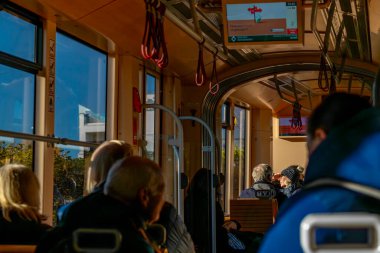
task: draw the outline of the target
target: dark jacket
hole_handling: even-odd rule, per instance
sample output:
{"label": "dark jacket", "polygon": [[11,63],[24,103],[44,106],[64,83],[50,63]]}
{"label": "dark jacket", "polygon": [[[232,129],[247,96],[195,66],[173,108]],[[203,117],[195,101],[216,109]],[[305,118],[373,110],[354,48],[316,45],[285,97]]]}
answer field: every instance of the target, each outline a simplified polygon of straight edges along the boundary
{"label": "dark jacket", "polygon": [[[208,195],[204,194],[200,195],[196,194],[189,194],[185,199],[185,223],[193,239],[196,248],[198,253],[209,253],[211,248],[211,221],[210,217],[211,209],[209,200]],[[224,213],[219,203],[216,201],[216,248],[218,253],[228,253],[233,251],[228,244],[228,239],[227,230],[223,227],[224,219]]]}
{"label": "dark jacket", "polygon": [[289,186],[285,188],[280,189],[281,192],[288,198],[289,198],[300,191],[302,188],[301,189],[301,184],[299,183],[294,183]]}
{"label": "dark jacket", "polygon": [[[49,225],[39,223],[39,222],[24,219],[17,215],[18,214],[14,212],[10,214],[11,222],[4,219],[2,215],[0,218],[0,244],[37,244],[42,236],[43,236],[50,227]],[[0,208],[0,214],[2,211]]]}
{"label": "dark jacket", "polygon": [[61,221],[47,236],[42,239],[41,243],[37,246],[36,253],[61,252],[61,247],[57,247],[64,238],[71,238],[73,231],[79,228],[110,228],[119,230],[122,235],[122,241],[121,252],[130,252],[153,253],[153,249],[137,230],[145,228],[144,217],[141,217],[139,211],[111,197],[104,195],[101,191],[97,191],[72,203],[69,208],[65,211]]}
{"label": "dark jacket", "polygon": [[168,252],[173,253],[195,253],[194,244],[190,235],[188,232],[186,227],[183,221],[179,215],[175,207],[171,203],[166,202],[163,207],[160,214],[160,218],[157,222],[165,227],[167,236],[166,241],[166,245]]}
{"label": "dark jacket", "polygon": [[259,252],[264,253],[280,252],[285,253],[303,253],[300,243],[300,225],[304,217],[311,213],[342,212],[367,212],[380,214],[380,200],[334,185],[327,185],[307,188],[313,183],[322,178],[327,178],[365,185],[380,190],[380,113],[379,109],[371,108],[359,114],[339,128],[333,130],[314,152],[310,158],[305,178],[305,188],[291,198],[287,200],[281,208],[275,223],[265,237]]}
{"label": "dark jacket", "polygon": [[250,188],[243,190],[240,194],[240,198],[258,198],[271,199],[276,197],[277,193],[277,191],[275,187],[271,182],[259,181],[253,184]]}

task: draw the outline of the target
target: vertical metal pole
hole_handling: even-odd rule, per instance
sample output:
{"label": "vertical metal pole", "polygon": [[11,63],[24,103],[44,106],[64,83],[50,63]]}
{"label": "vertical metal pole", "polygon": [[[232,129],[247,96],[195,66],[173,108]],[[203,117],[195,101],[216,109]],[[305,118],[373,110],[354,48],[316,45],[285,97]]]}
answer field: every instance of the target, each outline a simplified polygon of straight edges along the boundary
{"label": "vertical metal pole", "polygon": [[184,171],[184,161],[183,140],[183,127],[181,122],[177,115],[170,109],[162,105],[156,104],[142,104],[143,109],[144,108],[153,108],[162,110],[168,113],[172,116],[176,123],[178,131],[177,138],[177,140],[172,140],[173,145],[177,146],[179,150],[178,161],[179,159],[179,166],[177,170],[177,179],[176,177],[177,183],[177,188],[176,205],[178,213],[180,216],[184,217],[184,213],[183,208],[184,202],[182,198],[181,176],[181,173],[185,172]]}

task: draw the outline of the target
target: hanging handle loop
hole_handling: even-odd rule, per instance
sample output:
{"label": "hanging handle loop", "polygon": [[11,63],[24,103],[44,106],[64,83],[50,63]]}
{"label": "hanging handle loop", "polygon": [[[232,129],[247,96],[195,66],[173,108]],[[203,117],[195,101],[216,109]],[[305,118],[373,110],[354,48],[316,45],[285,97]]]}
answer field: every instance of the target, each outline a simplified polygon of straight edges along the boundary
{"label": "hanging handle loop", "polygon": [[[219,90],[219,82],[218,80],[216,67],[217,59],[218,50],[216,47],[216,51],[213,56],[213,63],[212,72],[209,84],[209,92],[213,95],[215,95]],[[213,83],[214,79],[215,81],[213,85]]]}
{"label": "hanging handle loop", "polygon": [[293,116],[291,122],[291,127],[294,129],[302,129],[302,124],[301,111],[302,105],[297,102],[299,101],[295,101],[293,105]]}
{"label": "hanging handle loop", "polygon": [[199,49],[198,58],[197,70],[195,76],[195,82],[197,86],[202,86],[206,78],[206,73],[203,58],[203,49],[205,40],[203,37],[202,40],[199,44],[198,42]]}

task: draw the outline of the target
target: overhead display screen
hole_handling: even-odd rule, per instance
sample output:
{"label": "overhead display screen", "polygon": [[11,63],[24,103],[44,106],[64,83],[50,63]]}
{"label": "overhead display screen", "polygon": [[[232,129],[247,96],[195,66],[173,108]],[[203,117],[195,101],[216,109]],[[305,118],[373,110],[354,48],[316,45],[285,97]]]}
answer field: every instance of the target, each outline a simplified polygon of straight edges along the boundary
{"label": "overhead display screen", "polygon": [[226,45],[234,47],[241,45],[275,43],[302,43],[302,36],[303,34],[301,22],[301,8],[299,0],[273,1],[253,0],[249,1],[243,0],[224,0],[223,8],[224,16],[224,32]]}

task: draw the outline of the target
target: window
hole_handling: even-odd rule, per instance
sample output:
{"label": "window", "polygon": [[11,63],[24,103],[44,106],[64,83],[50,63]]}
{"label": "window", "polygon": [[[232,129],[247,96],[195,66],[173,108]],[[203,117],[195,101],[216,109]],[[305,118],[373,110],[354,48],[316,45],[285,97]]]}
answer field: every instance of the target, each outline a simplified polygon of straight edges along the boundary
{"label": "window", "polygon": [[[146,108],[144,115],[144,125],[143,132],[145,143],[144,155],[150,159],[155,161],[156,155],[156,144],[157,146],[156,137],[158,134],[157,119],[156,110],[153,108]],[[156,104],[158,99],[156,95],[157,91],[157,79],[154,75],[146,74],[145,77],[145,91],[144,100],[145,104]]]}
{"label": "window", "polygon": [[32,168],[33,166],[33,156],[34,148],[33,141],[23,139],[15,138],[13,132],[25,134],[34,134],[35,129],[34,125],[35,113],[35,95],[36,79],[35,74],[41,67],[41,58],[40,54],[42,45],[42,29],[37,17],[30,13],[13,5],[12,3],[7,2],[1,4],[0,15],[0,110],[2,118],[0,122],[0,130],[11,132],[6,134],[0,134],[0,166],[10,163],[20,163]]}
{"label": "window", "polygon": [[233,142],[234,146],[233,154],[234,160],[232,175],[232,192],[231,197],[235,198],[239,197],[240,193],[244,188],[245,178],[245,174],[246,144],[246,123],[247,125],[246,118],[247,111],[244,107],[234,106],[234,132],[233,134],[234,138]]}
{"label": "window", "polygon": [[5,64],[21,69],[32,72],[35,72],[42,67],[42,26],[37,16],[13,5],[12,3],[5,3],[0,10],[0,61]]}
{"label": "window", "polygon": [[[85,142],[100,143],[104,141],[106,137],[105,131],[106,127],[107,58],[106,54],[61,32],[57,32],[56,37],[56,79],[55,102],[55,121],[54,125],[56,137],[65,138]],[[54,206],[55,210],[61,205],[70,202],[83,194],[84,188],[84,177],[89,164],[87,162],[91,154],[92,149],[80,146],[57,145],[55,150],[54,197]]]}
{"label": "window", "polygon": [[2,119],[0,122],[0,129],[2,130],[26,133],[30,134],[34,133],[34,126],[35,82],[35,76],[32,74],[0,64],[0,93],[1,95],[0,104]]}
{"label": "window", "polygon": [[106,87],[107,55],[95,49],[61,33],[57,33],[56,50],[56,85],[55,108],[55,135],[62,138],[67,138],[87,142],[101,142],[105,140],[106,106]]}
{"label": "window", "polygon": [[6,40],[0,40],[0,47],[2,51],[10,54],[17,57],[24,59],[28,61],[35,62],[36,58],[35,46],[36,26],[24,20],[5,11],[0,11],[0,29],[2,33],[2,37],[7,38]]}
{"label": "window", "polygon": [[[224,178],[229,178],[228,163],[229,159],[228,158],[230,142],[228,136],[231,128],[230,125],[230,113],[231,107],[229,102],[227,102],[222,105],[221,112],[221,123],[222,127],[221,132],[221,153],[220,160],[221,158],[220,165],[220,172],[226,177]],[[225,201],[226,197],[228,198],[229,194],[228,193],[229,182],[225,182],[218,191],[218,197],[219,201],[224,209],[224,210],[228,210],[228,201]]]}

